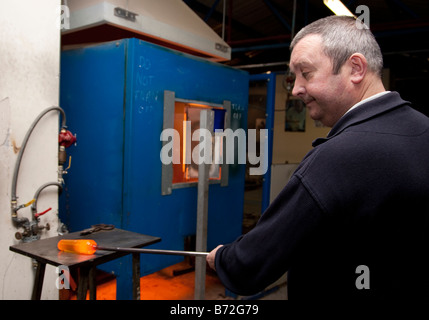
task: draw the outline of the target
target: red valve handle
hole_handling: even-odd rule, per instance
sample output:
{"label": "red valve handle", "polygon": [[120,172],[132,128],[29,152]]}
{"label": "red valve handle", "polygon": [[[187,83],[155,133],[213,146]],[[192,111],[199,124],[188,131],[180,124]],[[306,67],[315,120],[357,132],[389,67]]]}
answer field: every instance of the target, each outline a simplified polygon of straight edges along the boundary
{"label": "red valve handle", "polygon": [[59,145],[67,148],[69,147],[76,142],[76,138],[70,131],[63,128],[60,132],[59,135]]}
{"label": "red valve handle", "polygon": [[38,213],[35,214],[36,219],[37,218],[43,215],[52,209],[53,208],[48,208],[48,209],[42,212]]}

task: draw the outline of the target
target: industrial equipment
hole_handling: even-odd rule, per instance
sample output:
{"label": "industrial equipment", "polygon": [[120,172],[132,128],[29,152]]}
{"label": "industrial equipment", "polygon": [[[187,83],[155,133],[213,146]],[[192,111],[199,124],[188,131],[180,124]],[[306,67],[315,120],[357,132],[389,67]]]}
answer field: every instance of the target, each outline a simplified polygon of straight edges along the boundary
{"label": "industrial equipment", "polygon": [[[73,231],[78,231],[100,223],[111,224],[119,228],[162,238],[161,247],[173,250],[194,250],[185,246],[185,239],[196,235],[197,215],[197,166],[192,160],[192,151],[198,152],[198,146],[185,147],[196,143],[191,138],[199,126],[199,115],[204,109],[214,116],[214,131],[229,128],[247,130],[248,73],[137,39],[131,38],[95,45],[90,45],[63,51],[61,57],[61,78],[60,101],[67,114],[68,123],[79,133],[79,146],[70,152],[73,158],[73,175],[65,177],[65,187],[60,199],[60,218]],[[245,164],[237,162],[214,161],[210,168],[210,179],[206,199],[208,203],[207,250],[234,240],[241,235],[245,172]],[[148,255],[141,261],[141,275],[149,274],[181,261],[183,257],[168,255]],[[99,266],[104,270],[118,274],[118,299],[124,298],[121,292],[132,292],[121,288],[121,274],[128,275],[130,261],[124,260],[119,263],[113,263]],[[179,163],[174,161],[163,163],[161,150],[172,142],[172,153],[167,151],[167,157],[179,153]],[[162,138],[167,129],[179,135],[174,141]],[[224,150],[226,144],[218,143],[212,154],[219,156]],[[228,150],[237,156],[239,147],[235,145],[235,150]]]}

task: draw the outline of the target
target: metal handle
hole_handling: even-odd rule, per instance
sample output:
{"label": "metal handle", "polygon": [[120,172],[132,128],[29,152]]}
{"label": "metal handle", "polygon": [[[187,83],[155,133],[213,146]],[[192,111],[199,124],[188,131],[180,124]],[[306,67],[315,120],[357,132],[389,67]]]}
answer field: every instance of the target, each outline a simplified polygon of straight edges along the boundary
{"label": "metal handle", "polygon": [[210,253],[207,252],[189,251],[167,250],[157,249],[131,248],[111,247],[105,247],[97,246],[97,250],[116,251],[135,253],[160,254],[172,255],[189,256],[206,256]]}

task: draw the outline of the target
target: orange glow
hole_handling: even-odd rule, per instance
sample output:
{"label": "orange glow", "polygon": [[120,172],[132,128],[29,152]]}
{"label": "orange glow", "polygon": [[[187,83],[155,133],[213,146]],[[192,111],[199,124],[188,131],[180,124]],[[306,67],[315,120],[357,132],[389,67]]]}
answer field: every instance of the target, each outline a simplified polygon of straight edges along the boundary
{"label": "orange glow", "polygon": [[[197,128],[199,121],[199,112],[203,109],[222,109],[224,108],[210,106],[202,103],[175,101],[174,120],[174,128],[180,136],[180,141],[174,141],[174,151],[182,153],[180,155],[181,163],[177,164],[173,163],[173,184],[198,182],[198,166],[192,161],[192,152],[199,142],[191,139],[193,133]],[[220,180],[220,169],[218,173],[210,177],[211,180]],[[191,122],[190,127],[187,127],[187,122]],[[222,153],[222,143],[221,141],[220,146]],[[189,154],[187,156],[187,150]]]}
{"label": "orange glow", "polygon": [[[141,300],[194,300],[195,271],[176,276],[172,275],[174,270],[183,270],[189,268],[189,264],[184,261],[140,278],[140,292]],[[206,277],[206,300],[212,300],[224,298],[225,292],[225,288],[214,273],[207,272]],[[101,284],[97,284],[96,297],[97,300],[116,300],[116,278]],[[60,297],[61,300],[76,300],[76,293],[72,290],[62,289],[63,293]],[[89,299],[89,291],[86,298]]]}
{"label": "orange glow", "polygon": [[181,154],[182,164],[173,164],[173,183],[177,183],[184,182],[184,173],[186,170],[186,165],[185,161],[186,157],[185,149],[186,151],[186,140],[184,135],[189,133],[186,132],[186,128],[183,124],[187,119],[186,104],[182,102],[176,102],[175,106],[174,123],[174,129],[181,135],[183,135],[178,143],[174,141],[174,146],[175,150],[180,150],[178,151],[183,153]]}
{"label": "orange glow", "polygon": [[58,242],[57,246],[59,250],[66,252],[78,254],[85,254],[90,255],[95,253],[97,247],[97,243],[93,240],[87,239],[71,240],[73,239],[63,239]]}
{"label": "orange glow", "polygon": [[194,107],[209,109],[210,109],[214,108],[207,105],[195,103],[188,103],[189,106]]}

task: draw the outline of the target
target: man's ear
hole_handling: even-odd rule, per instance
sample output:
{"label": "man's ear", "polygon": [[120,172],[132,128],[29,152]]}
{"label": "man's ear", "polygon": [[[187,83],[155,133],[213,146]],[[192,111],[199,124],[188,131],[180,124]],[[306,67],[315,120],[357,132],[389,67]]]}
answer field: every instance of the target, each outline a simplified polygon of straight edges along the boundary
{"label": "man's ear", "polygon": [[353,53],[348,60],[349,65],[351,69],[351,75],[350,73],[352,83],[357,84],[359,84],[364,78],[367,72],[367,68],[368,64],[366,59],[365,56],[360,53]]}

